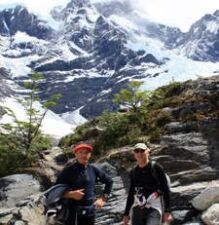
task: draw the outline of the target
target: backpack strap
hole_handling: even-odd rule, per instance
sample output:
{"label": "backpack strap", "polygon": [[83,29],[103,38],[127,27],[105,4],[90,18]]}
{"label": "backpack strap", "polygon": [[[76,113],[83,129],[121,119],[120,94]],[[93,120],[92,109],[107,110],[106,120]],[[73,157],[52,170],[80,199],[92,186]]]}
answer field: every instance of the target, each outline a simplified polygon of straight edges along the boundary
{"label": "backpack strap", "polygon": [[[157,172],[156,165],[155,167],[156,163],[155,161],[151,161],[152,174],[153,176],[156,180],[160,188],[161,184],[158,173]],[[168,174],[164,172],[165,174],[166,179],[169,190],[171,186],[171,180]]]}
{"label": "backpack strap", "polygon": [[159,188],[160,188],[160,184],[161,185],[159,177],[157,173],[156,166],[156,162],[155,161],[151,161],[151,169],[152,175],[156,181],[157,183]]}
{"label": "backpack strap", "polygon": [[163,213],[165,210],[165,204],[164,200],[163,193],[160,188],[161,184],[159,177],[157,173],[156,167],[156,163],[155,161],[151,161],[151,171],[154,178],[157,182],[159,188],[158,192],[160,196],[162,210],[162,214],[164,215]]}
{"label": "backpack strap", "polygon": [[136,183],[135,173],[137,166],[136,166],[131,170],[130,174],[131,180],[132,178],[133,183]]}

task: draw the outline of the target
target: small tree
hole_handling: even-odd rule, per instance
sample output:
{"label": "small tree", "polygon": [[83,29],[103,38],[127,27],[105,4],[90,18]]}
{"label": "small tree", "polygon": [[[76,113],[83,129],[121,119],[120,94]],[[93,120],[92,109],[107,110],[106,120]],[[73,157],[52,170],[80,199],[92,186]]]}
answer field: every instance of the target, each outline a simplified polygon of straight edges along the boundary
{"label": "small tree", "polygon": [[[36,105],[40,100],[37,94],[38,92],[38,85],[39,81],[43,78],[41,74],[33,73],[31,77],[30,81],[24,83],[24,86],[30,90],[28,94],[25,98],[18,100],[24,108],[26,116],[26,121],[19,120],[15,114],[11,109],[7,108],[6,109],[8,113],[14,120],[12,124],[3,124],[0,133],[0,155],[7,160],[2,162],[3,164],[7,164],[9,171],[13,170],[18,167],[30,166],[38,157],[38,153],[43,149],[47,148],[51,146],[51,141],[49,137],[43,134],[40,129],[43,120],[46,114],[51,107],[55,106],[57,102],[61,95],[53,95],[48,101],[42,102],[41,101],[43,109],[37,109]],[[16,160],[13,165],[9,166],[11,159]]]}
{"label": "small tree", "polygon": [[143,83],[144,82],[134,81],[133,81],[128,84],[128,88],[127,89],[123,89],[117,94],[115,96],[113,100],[114,103],[120,105],[121,105],[132,110],[132,111],[137,112],[138,109],[141,105],[146,103],[149,99],[151,95],[151,92],[149,91],[141,91],[140,88]]}

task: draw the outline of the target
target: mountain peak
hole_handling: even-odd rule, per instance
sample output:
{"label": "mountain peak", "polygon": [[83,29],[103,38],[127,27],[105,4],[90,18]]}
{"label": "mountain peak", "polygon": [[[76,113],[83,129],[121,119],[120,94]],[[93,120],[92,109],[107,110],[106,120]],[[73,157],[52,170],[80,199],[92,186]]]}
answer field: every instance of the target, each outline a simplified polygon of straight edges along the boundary
{"label": "mountain peak", "polygon": [[90,1],[88,0],[71,0],[67,5],[66,9],[67,8],[79,8],[84,7],[90,5]]}
{"label": "mountain peak", "polygon": [[29,12],[27,8],[21,5],[17,5],[13,7],[15,8],[7,8],[0,12],[0,34],[8,36],[12,36],[18,31],[24,32],[31,36],[33,36],[42,39],[46,39],[50,37],[52,30],[46,23],[47,22],[43,21],[37,17],[38,16],[34,14],[30,12]]}
{"label": "mountain peak", "polygon": [[103,31],[109,31],[110,27],[110,26],[109,22],[102,16],[99,16],[97,20],[96,21],[95,28],[95,32],[93,32],[97,34],[102,32]]}
{"label": "mountain peak", "polygon": [[106,17],[108,17],[114,14],[120,15],[121,14],[127,14],[131,12],[133,10],[130,1],[126,1],[113,0],[109,2],[99,2],[95,4],[95,5],[99,12],[105,16]]}
{"label": "mountain peak", "polygon": [[216,10],[213,15],[217,17],[219,17],[219,10]]}

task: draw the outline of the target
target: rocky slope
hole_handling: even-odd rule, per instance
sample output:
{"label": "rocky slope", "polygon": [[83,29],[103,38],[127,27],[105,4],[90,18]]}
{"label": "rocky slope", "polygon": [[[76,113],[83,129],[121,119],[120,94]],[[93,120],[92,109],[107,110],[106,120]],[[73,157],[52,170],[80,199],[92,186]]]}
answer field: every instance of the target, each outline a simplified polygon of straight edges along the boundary
{"label": "rocky slope", "polygon": [[[199,182],[192,181],[186,184],[180,184],[176,182],[172,182],[172,212],[175,219],[174,224],[200,224],[198,225],[206,224],[213,225],[215,221],[218,222],[217,217],[217,211],[215,211],[217,201],[219,195],[218,190],[219,184],[219,180],[204,182],[201,180],[206,180],[206,177],[201,178],[197,175]],[[0,211],[0,224],[4,225],[9,224],[28,224],[33,225],[52,224],[52,220],[46,219],[43,215],[44,209],[42,205],[39,186],[35,180],[28,179],[29,185],[28,192],[33,195],[27,195],[25,189],[22,194],[18,181],[12,180],[17,176],[19,180],[21,180],[30,175],[14,175],[4,178],[4,186],[1,186],[0,190],[3,206]],[[103,210],[98,210],[96,223],[100,225],[117,225],[121,224],[121,220],[126,200],[128,185],[127,172],[132,166],[134,162],[132,153],[131,152],[131,146],[113,150],[108,155],[98,162],[98,166],[103,167],[113,178],[114,182],[114,186],[112,194],[107,204]],[[41,167],[34,169],[35,173],[40,177],[41,184],[46,185],[51,185],[50,181],[54,181],[55,175],[62,168],[63,164],[66,160],[62,152],[57,148],[52,149],[52,150],[44,152],[40,163]],[[157,154],[161,158],[166,156],[158,153],[161,149],[163,147],[157,146],[152,146],[157,149],[154,150],[152,158],[156,160]],[[164,167],[168,168],[167,163],[160,162]],[[171,175],[174,173],[169,170],[167,174]],[[188,169],[182,168],[180,172],[186,171]],[[206,196],[208,196],[208,202],[206,202]],[[202,217],[199,212],[203,211]],[[5,201],[4,195],[8,199]],[[25,181],[25,188],[27,188],[26,183]],[[179,176],[183,177],[180,173]],[[196,179],[195,175],[192,176]],[[201,222],[202,220],[206,223]]]}
{"label": "rocky slope", "polygon": [[[171,210],[175,219],[173,224],[178,225],[182,224],[187,225],[214,225],[218,223],[219,175],[218,159],[219,137],[218,102],[219,80],[218,76],[203,79],[187,82],[181,85],[177,101],[182,104],[171,105],[163,107],[161,110],[172,114],[174,121],[168,123],[164,126],[164,130],[159,142],[150,146],[152,150],[151,157],[162,165],[171,178],[172,204]],[[110,150],[95,162],[109,172],[114,180],[114,186],[111,198],[103,210],[98,211],[97,218],[97,224],[102,225],[117,225],[121,224],[121,219],[125,205],[128,187],[128,173],[135,163],[131,149],[133,146],[125,146],[120,148]],[[46,222],[46,218],[42,215],[44,210],[41,201],[39,190],[37,188],[37,193],[28,197],[23,195],[20,190],[10,187],[18,187],[17,182],[11,183],[12,177],[5,177],[4,184],[1,188],[1,196],[4,208],[0,210],[0,224],[24,224],[39,225]],[[25,172],[34,173],[38,177],[42,187],[47,188],[52,185],[58,173],[67,161],[67,159],[60,148],[54,148],[41,153],[41,159],[35,168],[27,168]],[[33,186],[28,190],[31,194],[36,191]],[[21,195],[16,195],[16,191]],[[5,200],[7,196],[7,203]]]}

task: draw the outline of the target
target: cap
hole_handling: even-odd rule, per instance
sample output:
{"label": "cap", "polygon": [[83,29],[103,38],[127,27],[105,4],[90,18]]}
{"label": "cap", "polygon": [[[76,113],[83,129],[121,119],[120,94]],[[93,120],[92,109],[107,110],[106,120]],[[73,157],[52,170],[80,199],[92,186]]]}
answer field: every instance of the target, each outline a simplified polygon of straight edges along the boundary
{"label": "cap", "polygon": [[141,149],[145,150],[149,149],[145,143],[137,143],[134,147],[134,149]]}
{"label": "cap", "polygon": [[93,151],[93,147],[91,145],[84,143],[80,144],[79,144],[74,147],[73,148],[73,152],[75,153],[81,150],[82,149],[86,149],[92,151]]}

